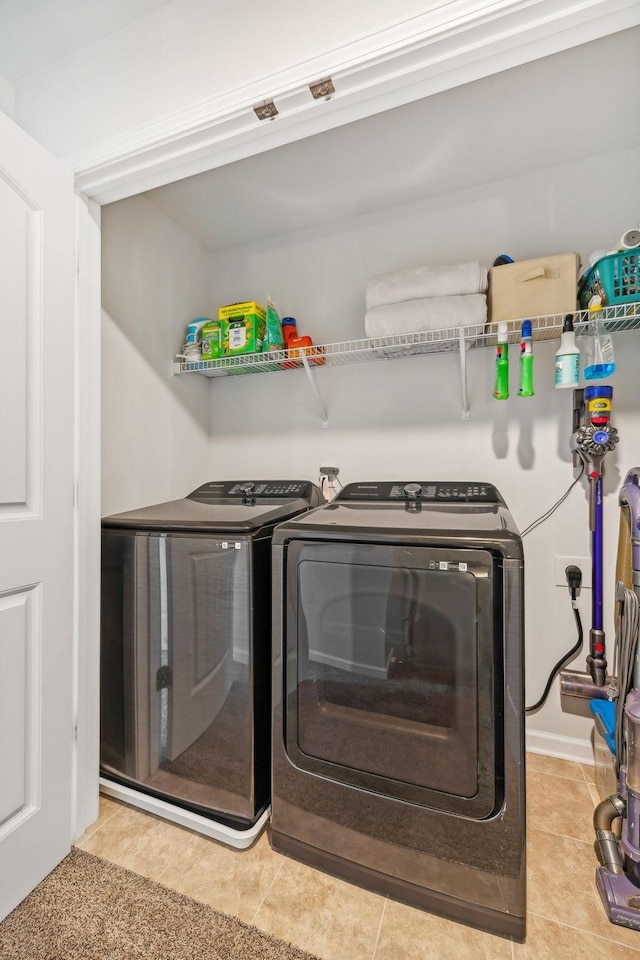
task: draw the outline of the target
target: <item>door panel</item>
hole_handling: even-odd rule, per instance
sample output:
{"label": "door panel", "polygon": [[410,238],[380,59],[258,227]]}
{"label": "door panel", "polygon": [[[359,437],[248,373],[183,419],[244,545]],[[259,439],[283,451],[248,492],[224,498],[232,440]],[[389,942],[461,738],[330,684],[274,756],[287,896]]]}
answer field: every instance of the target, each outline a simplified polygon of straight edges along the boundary
{"label": "door panel", "polygon": [[0,461],[0,515],[14,516],[17,508],[27,509],[34,465],[28,461],[39,449],[31,430],[35,425],[28,413],[35,411],[39,386],[37,364],[42,322],[42,303],[39,289],[42,272],[41,220],[40,211],[32,209],[32,202],[6,172],[0,178],[0,206],[4,226],[0,234],[0,275],[2,279],[2,296],[3,314],[0,326],[0,355],[5,359],[0,385],[0,436],[2,440],[2,457]]}
{"label": "door panel", "polygon": [[22,819],[36,808],[39,784],[30,777],[31,770],[37,776],[39,771],[38,754],[37,725],[32,722],[38,711],[37,697],[38,683],[41,666],[35,639],[38,620],[37,614],[38,590],[26,590],[0,596],[0,660],[2,667],[0,674],[0,754],[4,759],[5,769],[0,797],[0,820],[3,834],[14,829],[17,817]]}
{"label": "door panel", "polygon": [[0,341],[3,369],[0,379],[0,657],[0,770],[0,918],[6,915],[70,850],[73,725],[73,547],[74,431],[75,203],[71,173],[0,113],[0,299],[3,308]]}

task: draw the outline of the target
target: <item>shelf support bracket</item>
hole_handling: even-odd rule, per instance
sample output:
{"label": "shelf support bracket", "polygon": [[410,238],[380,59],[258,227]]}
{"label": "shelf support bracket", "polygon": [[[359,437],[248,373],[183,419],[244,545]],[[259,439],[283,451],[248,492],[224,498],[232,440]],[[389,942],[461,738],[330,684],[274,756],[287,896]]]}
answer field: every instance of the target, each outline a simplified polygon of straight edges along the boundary
{"label": "shelf support bracket", "polygon": [[322,425],[323,429],[327,429],[329,425],[326,411],[318,390],[316,382],[306,355],[303,351],[301,354],[301,359],[307,376],[313,392],[315,396],[320,410],[322,421]]}
{"label": "shelf support bracket", "polygon": [[459,346],[460,368],[462,403],[462,419],[467,422],[470,417],[467,381],[467,343],[464,328],[460,326],[459,333]]}

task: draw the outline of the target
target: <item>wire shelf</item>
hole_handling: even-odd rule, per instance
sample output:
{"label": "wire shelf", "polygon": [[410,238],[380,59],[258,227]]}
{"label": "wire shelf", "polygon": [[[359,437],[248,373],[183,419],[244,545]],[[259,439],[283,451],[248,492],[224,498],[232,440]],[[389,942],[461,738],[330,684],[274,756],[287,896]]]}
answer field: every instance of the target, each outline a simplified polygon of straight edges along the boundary
{"label": "wire shelf", "polygon": [[[497,323],[490,323],[451,329],[422,331],[417,333],[330,343],[307,348],[306,360],[309,367],[334,366],[392,359],[418,354],[455,352],[495,346],[497,339]],[[209,377],[216,377],[277,372],[306,367],[302,358],[292,358],[284,351],[274,351],[267,355],[259,353],[225,357],[209,361],[197,361],[180,358],[174,365],[174,373],[197,373]],[[640,302],[607,307],[601,312],[609,332],[621,332],[640,328]],[[531,318],[534,341],[560,339],[565,313]],[[578,339],[588,334],[593,324],[588,310],[573,312],[575,332]],[[507,321],[509,343],[519,343],[521,334],[521,320]]]}

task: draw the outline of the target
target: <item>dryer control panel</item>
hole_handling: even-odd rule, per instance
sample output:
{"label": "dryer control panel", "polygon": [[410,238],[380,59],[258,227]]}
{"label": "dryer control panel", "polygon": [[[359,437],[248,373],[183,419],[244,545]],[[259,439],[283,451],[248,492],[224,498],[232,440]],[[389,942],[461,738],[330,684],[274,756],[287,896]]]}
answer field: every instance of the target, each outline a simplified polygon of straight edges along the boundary
{"label": "dryer control panel", "polygon": [[460,481],[454,482],[432,481],[386,481],[382,482],[349,483],[335,498],[340,501],[364,501],[387,502],[400,501],[454,503],[504,503],[503,499],[495,487],[490,483]]}

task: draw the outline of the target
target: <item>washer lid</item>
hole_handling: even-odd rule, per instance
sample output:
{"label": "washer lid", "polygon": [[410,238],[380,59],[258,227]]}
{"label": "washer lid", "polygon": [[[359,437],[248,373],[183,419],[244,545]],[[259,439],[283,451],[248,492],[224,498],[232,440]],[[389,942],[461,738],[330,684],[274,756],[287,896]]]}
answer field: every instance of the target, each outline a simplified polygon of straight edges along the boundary
{"label": "washer lid", "polygon": [[106,517],[102,522],[105,527],[194,532],[233,531],[248,533],[292,517],[322,502],[320,490],[310,481],[216,481],[204,484],[185,498],[158,504]]}

